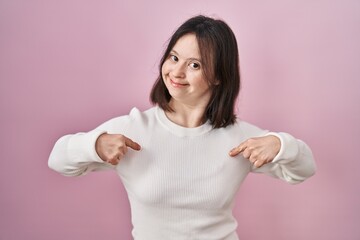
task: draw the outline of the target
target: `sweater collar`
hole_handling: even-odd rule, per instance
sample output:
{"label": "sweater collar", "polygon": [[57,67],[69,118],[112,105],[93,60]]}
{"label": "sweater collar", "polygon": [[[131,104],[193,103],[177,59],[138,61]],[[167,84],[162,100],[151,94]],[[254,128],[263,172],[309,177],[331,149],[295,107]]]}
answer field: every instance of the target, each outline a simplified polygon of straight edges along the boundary
{"label": "sweater collar", "polygon": [[168,119],[163,109],[158,106],[156,106],[156,115],[159,121],[167,130],[180,137],[193,137],[202,135],[208,132],[212,129],[212,127],[209,121],[207,121],[203,124],[197,127],[191,128],[184,127],[177,124]]}

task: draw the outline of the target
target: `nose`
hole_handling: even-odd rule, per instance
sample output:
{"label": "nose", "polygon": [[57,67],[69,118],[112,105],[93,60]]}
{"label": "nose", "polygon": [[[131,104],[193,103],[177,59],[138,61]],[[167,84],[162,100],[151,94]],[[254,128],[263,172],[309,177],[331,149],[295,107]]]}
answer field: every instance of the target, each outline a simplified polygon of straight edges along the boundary
{"label": "nose", "polygon": [[171,72],[173,77],[178,78],[184,78],[185,76],[185,67],[186,69],[185,63],[182,63],[178,62],[178,63],[174,65],[172,70]]}

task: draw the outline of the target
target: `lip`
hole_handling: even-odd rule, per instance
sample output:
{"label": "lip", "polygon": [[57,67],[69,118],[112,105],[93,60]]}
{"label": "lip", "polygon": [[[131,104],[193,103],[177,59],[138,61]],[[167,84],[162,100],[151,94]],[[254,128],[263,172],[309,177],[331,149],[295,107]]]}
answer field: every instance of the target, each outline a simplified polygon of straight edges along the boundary
{"label": "lip", "polygon": [[187,86],[190,84],[187,84],[176,82],[171,79],[170,78],[170,82],[172,86],[178,88]]}

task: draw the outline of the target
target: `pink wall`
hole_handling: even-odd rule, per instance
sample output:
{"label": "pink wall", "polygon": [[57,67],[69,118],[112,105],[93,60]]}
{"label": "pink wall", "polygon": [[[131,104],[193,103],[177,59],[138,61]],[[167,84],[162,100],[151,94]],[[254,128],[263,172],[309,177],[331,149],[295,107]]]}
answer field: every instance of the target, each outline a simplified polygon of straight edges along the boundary
{"label": "pink wall", "polygon": [[157,64],[166,41],[178,25],[190,16],[200,13],[221,17],[227,21],[237,35],[240,51],[243,87],[239,104],[239,113],[241,117],[262,127],[277,131],[287,131],[309,143],[317,159],[318,173],[304,184],[293,186],[262,175],[250,175],[240,191],[235,212],[239,225],[238,233],[241,239],[294,240],[314,239],[319,240],[360,239],[359,173],[360,161],[358,152],[360,132],[360,27],[360,0],[252,1],[159,1],[104,1],[74,0],[56,1],[0,0],[0,147],[0,240],[44,239],[59,240],[68,239],[107,240],[130,239],[131,226],[127,198],[120,182],[114,172],[101,172],[78,178],[65,178],[48,169],[47,159],[56,138],[67,133],[89,130],[111,117],[127,113],[133,105],[143,109],[149,107],[148,94],[157,72]]}

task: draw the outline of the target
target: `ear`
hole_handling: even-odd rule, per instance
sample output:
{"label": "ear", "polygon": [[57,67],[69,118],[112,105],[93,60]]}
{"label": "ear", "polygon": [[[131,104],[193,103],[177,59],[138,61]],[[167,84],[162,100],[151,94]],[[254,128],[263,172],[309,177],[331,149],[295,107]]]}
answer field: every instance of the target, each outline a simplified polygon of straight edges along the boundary
{"label": "ear", "polygon": [[218,80],[216,79],[212,81],[208,81],[208,85],[211,87],[215,87],[219,86],[221,82]]}

